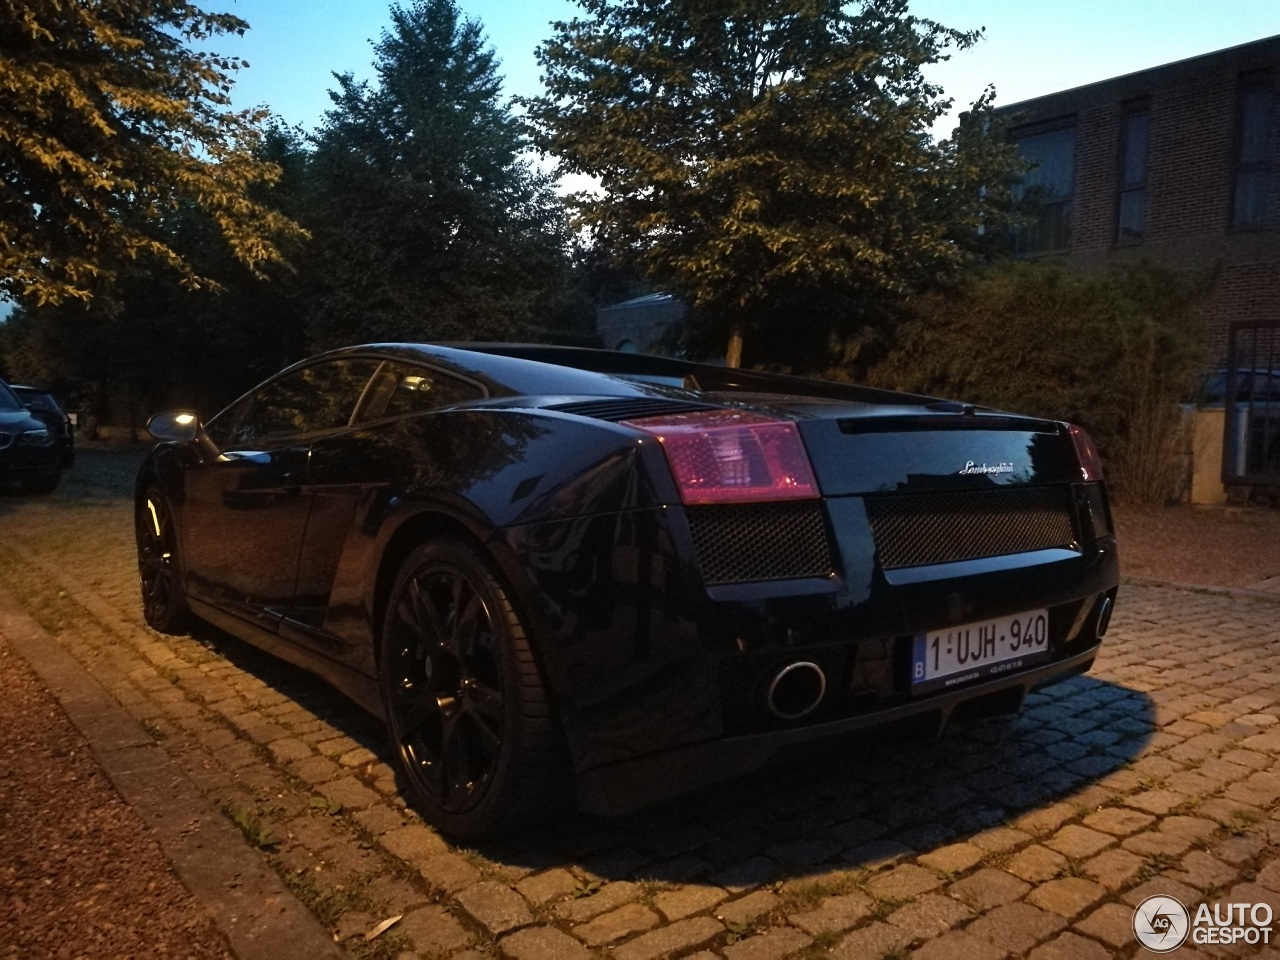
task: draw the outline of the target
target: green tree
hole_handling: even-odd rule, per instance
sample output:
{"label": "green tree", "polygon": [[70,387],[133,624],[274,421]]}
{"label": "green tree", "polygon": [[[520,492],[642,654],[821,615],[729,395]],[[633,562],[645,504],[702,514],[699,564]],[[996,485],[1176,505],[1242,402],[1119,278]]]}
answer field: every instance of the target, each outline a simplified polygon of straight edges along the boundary
{"label": "green tree", "polygon": [[555,35],[537,50],[548,92],[526,102],[540,145],[559,156],[565,169],[596,178],[601,188],[575,198],[580,219],[608,249],[620,251],[656,285],[683,297],[690,304],[691,334],[704,345],[729,341],[731,363],[744,333],[754,361],[812,365],[835,341],[868,326],[883,324],[889,308],[903,296],[951,275],[981,251],[983,231],[1001,221],[1017,166],[1012,149],[987,135],[993,91],[985,92],[950,139],[935,143],[929,128],[950,106],[939,87],[926,81],[921,69],[973,44],[979,37],[908,15],[906,0],[674,0],[578,0],[587,16],[554,26]]}
{"label": "green tree", "polygon": [[194,206],[207,215],[235,257],[252,270],[280,257],[275,240],[300,233],[296,224],[250,198],[250,187],[277,177],[278,168],[255,157],[259,114],[228,109],[232,73],[244,63],[195,48],[222,34],[243,32],[248,24],[229,14],[207,14],[193,4],[174,0],[112,0],[108,3],[61,0],[11,0],[0,6],[0,290],[35,304],[88,299],[112,286],[124,266],[164,264],[192,288],[208,280],[170,243],[166,222],[182,206]]}
{"label": "green tree", "polygon": [[423,0],[391,9],[391,26],[375,45],[376,80],[369,85],[338,74],[333,107],[317,135],[312,165],[312,256],[305,268],[314,289],[313,338],[319,344],[386,338],[470,339],[527,336],[551,313],[565,283],[567,241],[562,204],[552,191],[550,178],[538,173],[526,159],[527,143],[520,124],[502,98],[496,62],[478,23],[462,18],[453,0]]}
{"label": "green tree", "polygon": [[1182,451],[1182,404],[1193,397],[1205,360],[1206,340],[1199,306],[1215,282],[1215,270],[1186,274],[1149,262],[1115,263],[1093,270],[1074,269],[1056,260],[1007,261],[970,274],[950,293],[913,298],[887,357],[869,371],[868,379],[876,385],[953,397],[1046,418],[1071,420],[1086,427],[1098,443],[1114,490],[1125,499],[1162,504],[1176,489],[1177,455]]}

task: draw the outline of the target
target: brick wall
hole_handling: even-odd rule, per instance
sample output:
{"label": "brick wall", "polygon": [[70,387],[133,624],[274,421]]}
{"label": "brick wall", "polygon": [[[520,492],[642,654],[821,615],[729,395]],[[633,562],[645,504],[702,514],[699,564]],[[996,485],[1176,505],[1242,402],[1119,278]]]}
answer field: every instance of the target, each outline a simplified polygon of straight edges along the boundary
{"label": "brick wall", "polygon": [[[1233,229],[1230,223],[1234,168],[1238,83],[1242,73],[1271,68],[1275,75],[1274,154],[1280,162],[1280,36],[1002,108],[1012,126],[1074,116],[1076,136],[1073,236],[1065,257],[1086,268],[1120,258],[1147,259],[1185,270],[1217,270],[1217,280],[1203,308],[1212,353],[1225,360],[1228,324],[1237,320],[1280,319],[1280,218],[1265,229]],[[1116,244],[1117,186],[1125,104],[1139,100],[1148,103],[1149,121],[1144,240],[1138,243]],[[1280,191],[1280,171],[1273,180]],[[1280,201],[1271,208],[1280,215]]]}

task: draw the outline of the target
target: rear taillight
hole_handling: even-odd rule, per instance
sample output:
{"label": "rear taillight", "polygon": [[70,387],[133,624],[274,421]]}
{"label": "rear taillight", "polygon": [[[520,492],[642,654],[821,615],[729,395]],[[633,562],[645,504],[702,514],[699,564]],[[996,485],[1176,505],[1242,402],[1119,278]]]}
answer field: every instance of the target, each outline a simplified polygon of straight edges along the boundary
{"label": "rear taillight", "polygon": [[1096,447],[1088,433],[1081,427],[1069,424],[1068,431],[1073,443],[1083,479],[1087,481],[1097,481],[1103,479],[1102,463]]}
{"label": "rear taillight", "polygon": [[658,437],[676,481],[683,504],[772,501],[817,498],[819,493],[812,469],[795,423],[772,419],[758,414],[729,410],[720,410],[629,420],[624,423]]}

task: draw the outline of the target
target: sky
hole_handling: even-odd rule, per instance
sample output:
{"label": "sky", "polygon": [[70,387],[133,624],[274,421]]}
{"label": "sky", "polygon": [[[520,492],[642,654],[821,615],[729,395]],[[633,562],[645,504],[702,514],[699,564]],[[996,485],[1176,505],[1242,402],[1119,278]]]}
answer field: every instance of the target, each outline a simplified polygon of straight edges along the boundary
{"label": "sky", "polygon": [[[997,105],[1011,103],[1280,34],[1280,3],[1272,0],[1065,0],[913,0],[910,12],[965,31],[985,26],[985,38],[976,46],[933,68],[929,76],[956,101],[954,112],[934,132],[944,136],[954,123],[954,114],[977,98],[988,83],[996,85]],[[328,107],[333,72],[352,72],[358,79],[372,76],[372,44],[389,22],[390,3],[383,0],[206,0],[205,9],[232,12],[251,24],[244,38],[220,37],[211,49],[248,60],[250,67],[238,73],[232,99],[236,107],[268,106],[289,123],[314,130]],[[533,49],[551,34],[550,22],[573,18],[579,8],[572,0],[457,0],[466,17],[479,21],[501,64],[506,94],[536,95],[542,90]]]}

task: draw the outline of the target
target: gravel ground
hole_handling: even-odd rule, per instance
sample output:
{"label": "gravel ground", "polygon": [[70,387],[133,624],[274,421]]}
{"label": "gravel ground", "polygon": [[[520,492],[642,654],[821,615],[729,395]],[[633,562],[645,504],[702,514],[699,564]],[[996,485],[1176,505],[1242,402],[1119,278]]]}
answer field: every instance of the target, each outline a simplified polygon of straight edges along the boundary
{"label": "gravel ground", "polygon": [[1188,584],[1237,588],[1250,587],[1280,574],[1280,510],[1253,507],[1227,508],[1181,506],[1170,508],[1144,508],[1122,507],[1115,510],[1122,574]]}
{"label": "gravel ground", "polygon": [[179,881],[135,812],[121,799],[56,701],[0,636],[0,728],[4,733],[0,754],[0,936],[0,957],[25,960],[44,958],[224,958],[232,956],[208,914]]}

